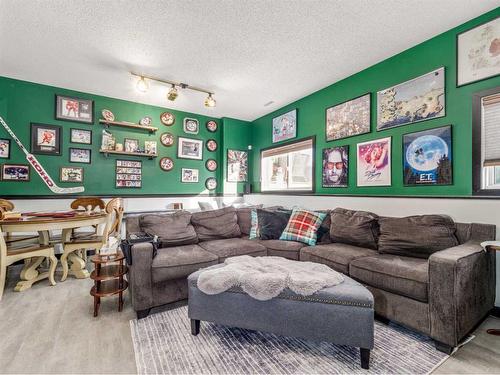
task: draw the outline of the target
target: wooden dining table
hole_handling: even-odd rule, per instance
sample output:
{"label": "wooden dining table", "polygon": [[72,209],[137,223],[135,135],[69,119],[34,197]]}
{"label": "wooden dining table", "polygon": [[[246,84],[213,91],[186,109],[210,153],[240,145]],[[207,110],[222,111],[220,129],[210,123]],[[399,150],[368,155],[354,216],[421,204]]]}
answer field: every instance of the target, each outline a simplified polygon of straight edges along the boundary
{"label": "wooden dining table", "polygon": [[[69,211],[64,213],[52,212],[42,212],[25,213],[18,219],[6,219],[0,220],[0,226],[4,233],[22,232],[27,233],[31,233],[38,232],[40,244],[48,245],[51,240],[50,235],[50,231],[62,231],[60,243],[71,240],[72,231],[77,228],[96,226],[102,226],[106,227],[108,216],[106,212]],[[31,288],[32,284],[38,281],[48,277],[48,272],[40,272],[39,269],[45,257],[36,257],[26,260],[20,276],[20,280],[15,287],[15,291],[22,291]],[[78,278],[85,278],[89,277],[89,273],[86,269],[85,261],[74,251],[68,258],[71,264],[71,274]]]}

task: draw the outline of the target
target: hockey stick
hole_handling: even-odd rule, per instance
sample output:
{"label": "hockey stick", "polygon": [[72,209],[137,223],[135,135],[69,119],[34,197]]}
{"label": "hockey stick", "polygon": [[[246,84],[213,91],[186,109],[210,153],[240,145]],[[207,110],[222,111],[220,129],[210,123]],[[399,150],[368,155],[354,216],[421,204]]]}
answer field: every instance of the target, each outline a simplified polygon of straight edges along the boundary
{"label": "hockey stick", "polygon": [[47,173],[35,157],[35,156],[28,152],[24,146],[6,123],[0,115],[0,122],[9,134],[25,154],[28,161],[42,179],[52,192],[59,194],[64,194],[79,193],[85,191],[83,186],[78,187],[66,188],[62,188],[56,185],[52,179]]}

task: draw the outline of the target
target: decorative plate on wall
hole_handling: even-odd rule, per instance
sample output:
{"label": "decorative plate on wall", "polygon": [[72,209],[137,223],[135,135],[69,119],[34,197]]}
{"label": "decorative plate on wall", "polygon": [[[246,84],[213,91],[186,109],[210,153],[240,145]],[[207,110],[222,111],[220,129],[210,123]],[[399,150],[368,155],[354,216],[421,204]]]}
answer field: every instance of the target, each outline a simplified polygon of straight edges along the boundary
{"label": "decorative plate on wall", "polygon": [[184,132],[190,134],[198,134],[199,130],[199,123],[197,119],[188,118],[184,118],[183,127]]}
{"label": "decorative plate on wall", "polygon": [[218,126],[216,122],[212,120],[206,123],[206,127],[208,131],[212,132],[216,132]]}
{"label": "decorative plate on wall", "polygon": [[150,116],[147,116],[143,117],[140,121],[140,125],[145,126],[150,126],[152,123],[152,118]]}
{"label": "decorative plate on wall", "polygon": [[174,124],[175,122],[175,117],[172,113],[168,112],[163,112],[160,117],[161,123],[167,126],[170,126]]}
{"label": "decorative plate on wall", "polygon": [[206,162],[206,166],[207,170],[212,172],[216,170],[217,168],[217,164],[216,160],[212,159],[208,159]]}
{"label": "decorative plate on wall", "polygon": [[217,150],[217,142],[213,139],[209,139],[206,143],[207,150],[213,152]]}
{"label": "decorative plate on wall", "polygon": [[172,146],[174,143],[174,135],[171,133],[167,132],[162,134],[161,133],[160,139],[161,143],[165,146]]}
{"label": "decorative plate on wall", "polygon": [[103,109],[101,113],[102,113],[103,118],[108,121],[113,121],[115,120],[115,116],[114,115],[111,111],[107,109]]}
{"label": "decorative plate on wall", "polygon": [[169,157],[164,157],[160,159],[160,168],[165,171],[169,171],[173,169],[174,168],[174,164],[173,160]]}
{"label": "decorative plate on wall", "polygon": [[211,178],[207,178],[207,180],[205,182],[205,186],[208,190],[212,190],[216,189],[217,185],[217,180],[213,177],[209,177]]}

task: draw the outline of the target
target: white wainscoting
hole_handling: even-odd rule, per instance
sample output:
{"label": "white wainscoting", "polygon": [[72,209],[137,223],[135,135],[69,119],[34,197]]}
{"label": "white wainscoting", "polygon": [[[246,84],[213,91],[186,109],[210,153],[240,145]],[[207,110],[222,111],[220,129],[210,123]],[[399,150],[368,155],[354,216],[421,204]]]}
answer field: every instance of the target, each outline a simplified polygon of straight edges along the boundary
{"label": "white wainscoting", "polygon": [[[495,224],[497,240],[500,239],[500,199],[420,198],[408,198],[404,197],[398,198],[372,197],[338,196],[304,196],[261,194],[244,195],[245,202],[253,204],[280,205],[287,207],[299,206],[312,209],[323,209],[339,207],[370,211],[383,216],[404,216],[422,214],[446,214],[452,217],[456,222],[470,222]],[[500,255],[497,251],[497,271],[496,306],[500,306]]]}

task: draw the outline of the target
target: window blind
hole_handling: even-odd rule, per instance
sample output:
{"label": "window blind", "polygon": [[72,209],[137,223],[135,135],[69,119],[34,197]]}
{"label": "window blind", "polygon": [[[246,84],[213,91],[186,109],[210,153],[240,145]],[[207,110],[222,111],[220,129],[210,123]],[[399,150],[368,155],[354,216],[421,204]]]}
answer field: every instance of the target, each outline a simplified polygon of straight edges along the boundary
{"label": "window blind", "polygon": [[483,166],[500,166],[500,94],[496,94],[483,98],[483,122],[482,137],[484,146],[483,151],[484,159]]}
{"label": "window blind", "polygon": [[271,149],[266,150],[262,152],[262,158],[284,154],[288,154],[287,153],[300,151],[312,148],[312,139],[308,139],[308,140],[296,142],[288,145],[276,147]]}

